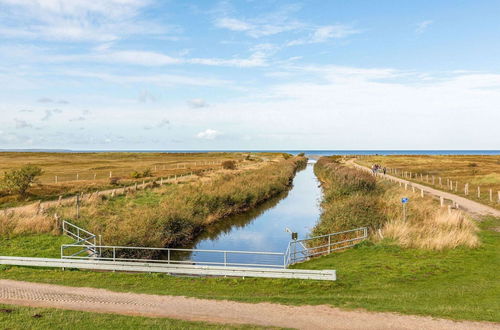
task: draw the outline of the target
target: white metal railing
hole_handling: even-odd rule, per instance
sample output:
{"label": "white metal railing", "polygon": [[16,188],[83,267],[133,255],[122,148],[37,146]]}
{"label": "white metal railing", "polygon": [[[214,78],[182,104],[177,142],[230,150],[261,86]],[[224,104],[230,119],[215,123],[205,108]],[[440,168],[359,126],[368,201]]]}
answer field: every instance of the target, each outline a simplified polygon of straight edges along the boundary
{"label": "white metal railing", "polygon": [[253,267],[286,268],[290,265],[307,260],[312,257],[330,253],[334,251],[351,247],[355,245],[368,237],[368,231],[366,227],[303,239],[290,241],[285,252],[238,251],[232,250],[217,250],[143,247],[117,246],[112,246],[97,244],[97,235],[66,221],[63,221],[63,233],[75,239],[74,243],[61,245],[61,259],[89,260],[120,262],[126,261],[131,262],[148,262],[158,264],[177,264],[234,267]]}
{"label": "white metal railing", "polygon": [[323,235],[312,237],[305,239],[290,241],[284,256],[284,264],[288,266],[295,263],[305,261],[316,256],[328,254],[334,251],[351,247],[359,243],[368,237],[368,230],[366,226],[359,228]]}
{"label": "white metal railing", "polygon": [[[97,251],[96,255],[92,256],[92,260],[119,261],[129,261],[159,263],[174,264],[206,265],[223,266],[265,267],[280,268],[286,268],[284,261],[284,253],[278,252],[239,251],[227,250],[214,250],[192,249],[170,248],[137,247],[123,246],[114,246],[96,245],[91,247]],[[82,244],[65,244],[61,246],[61,259],[89,259],[90,255],[83,255],[81,252]],[[243,262],[232,259],[236,256],[246,256],[254,262]],[[195,254],[207,254],[206,260],[198,260],[191,258]],[[151,256],[155,256],[154,260]]]}
{"label": "white metal railing", "polygon": [[[96,249],[97,243],[97,235],[94,234],[88,231],[69,222],[63,220],[62,225],[62,233],[76,240],[72,245],[81,249],[73,253],[73,256],[85,254],[86,258],[91,257],[96,257],[98,254],[98,250]],[[61,256],[65,255],[65,250],[67,249],[66,245],[61,245]]]}

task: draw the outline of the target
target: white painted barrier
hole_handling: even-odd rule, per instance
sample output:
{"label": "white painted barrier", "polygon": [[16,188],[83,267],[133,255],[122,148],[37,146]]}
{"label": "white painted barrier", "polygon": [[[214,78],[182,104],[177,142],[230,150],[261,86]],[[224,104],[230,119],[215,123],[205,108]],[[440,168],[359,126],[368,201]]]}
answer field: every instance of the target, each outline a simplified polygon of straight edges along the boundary
{"label": "white painted barrier", "polygon": [[314,270],[292,269],[261,268],[259,267],[231,267],[211,266],[189,265],[167,264],[144,263],[138,262],[119,262],[96,260],[75,260],[48,258],[16,257],[5,256],[0,256],[0,264],[5,265],[45,267],[66,268],[71,268],[97,270],[120,271],[176,274],[183,275],[215,276],[246,277],[277,278],[323,280],[336,281],[336,270]]}

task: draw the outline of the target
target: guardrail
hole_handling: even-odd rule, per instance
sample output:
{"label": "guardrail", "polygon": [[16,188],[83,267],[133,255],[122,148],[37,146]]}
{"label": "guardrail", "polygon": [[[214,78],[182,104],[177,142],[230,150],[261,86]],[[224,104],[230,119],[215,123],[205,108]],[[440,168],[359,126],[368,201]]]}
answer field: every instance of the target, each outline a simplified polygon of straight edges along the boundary
{"label": "guardrail", "polygon": [[212,276],[256,277],[269,278],[307,279],[318,280],[328,280],[332,281],[336,280],[336,270],[309,270],[287,269],[265,268],[233,267],[204,266],[196,265],[163,264],[151,263],[107,261],[91,259],[83,260],[54,259],[46,258],[12,257],[0,256],[0,264],[7,265],[45,267],[70,268],[96,270],[117,271],[150,272],[185,275]]}
{"label": "guardrail", "polygon": [[355,229],[307,238],[308,239],[294,240],[289,243],[285,255],[285,264],[290,265],[299,262],[305,261],[316,256],[328,254],[334,251],[351,247],[359,243],[368,237],[368,231],[367,226]]}

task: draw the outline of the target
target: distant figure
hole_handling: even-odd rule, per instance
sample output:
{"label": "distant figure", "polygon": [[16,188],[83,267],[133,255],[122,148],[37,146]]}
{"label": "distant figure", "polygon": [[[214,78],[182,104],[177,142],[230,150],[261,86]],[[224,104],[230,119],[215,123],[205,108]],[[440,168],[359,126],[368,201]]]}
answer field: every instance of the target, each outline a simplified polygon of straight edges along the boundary
{"label": "distant figure", "polygon": [[383,167],[383,173],[385,176],[386,172],[386,167]]}

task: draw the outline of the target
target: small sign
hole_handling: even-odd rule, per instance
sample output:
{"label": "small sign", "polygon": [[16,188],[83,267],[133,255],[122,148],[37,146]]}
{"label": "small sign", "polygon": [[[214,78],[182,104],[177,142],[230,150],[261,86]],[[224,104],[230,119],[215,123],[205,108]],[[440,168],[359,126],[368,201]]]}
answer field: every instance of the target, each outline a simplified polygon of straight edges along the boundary
{"label": "small sign", "polygon": [[292,233],[291,237],[292,235],[292,240],[297,240],[298,238],[298,233],[294,232],[292,232]]}
{"label": "small sign", "polygon": [[405,197],[401,199],[401,202],[404,204],[408,202],[409,200],[409,198]]}

